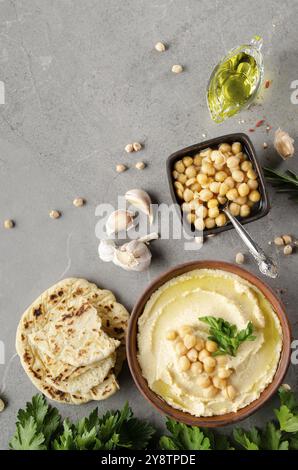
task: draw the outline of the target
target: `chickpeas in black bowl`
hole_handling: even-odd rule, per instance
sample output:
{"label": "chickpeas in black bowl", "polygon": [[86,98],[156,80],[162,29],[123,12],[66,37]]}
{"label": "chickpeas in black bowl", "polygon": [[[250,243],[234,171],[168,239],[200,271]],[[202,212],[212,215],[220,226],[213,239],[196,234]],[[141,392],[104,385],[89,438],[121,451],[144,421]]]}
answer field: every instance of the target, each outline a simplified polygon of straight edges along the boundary
{"label": "chickpeas in black bowl", "polygon": [[224,231],[233,227],[222,210],[224,206],[228,205],[230,212],[244,224],[264,217],[269,211],[269,203],[262,170],[257,158],[255,150],[251,141],[247,135],[242,133],[237,133],[218,137],[191,146],[178,151],[171,155],[167,161],[167,170],[170,189],[173,202],[178,203],[181,209],[181,217],[185,217],[188,223],[193,227],[195,231],[202,232],[207,235]]}

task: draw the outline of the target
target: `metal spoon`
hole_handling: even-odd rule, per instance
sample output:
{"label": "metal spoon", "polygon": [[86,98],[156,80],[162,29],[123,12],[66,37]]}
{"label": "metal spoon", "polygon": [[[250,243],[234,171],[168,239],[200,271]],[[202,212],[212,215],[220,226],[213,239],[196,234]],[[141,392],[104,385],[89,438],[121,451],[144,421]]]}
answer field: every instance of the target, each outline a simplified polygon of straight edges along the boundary
{"label": "metal spoon", "polygon": [[222,210],[227,216],[233,225],[236,230],[238,234],[246,245],[249,251],[255,260],[261,273],[271,278],[276,278],[278,274],[278,269],[276,263],[272,259],[268,257],[265,253],[251,237],[244,227],[241,224],[230,212],[226,205]]}

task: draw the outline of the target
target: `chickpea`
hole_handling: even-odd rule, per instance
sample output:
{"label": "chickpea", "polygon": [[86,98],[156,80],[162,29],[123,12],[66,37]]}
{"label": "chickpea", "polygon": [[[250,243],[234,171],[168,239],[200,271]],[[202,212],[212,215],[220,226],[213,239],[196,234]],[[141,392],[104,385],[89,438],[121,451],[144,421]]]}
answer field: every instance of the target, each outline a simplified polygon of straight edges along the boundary
{"label": "chickpea", "polygon": [[200,191],[199,195],[201,200],[205,202],[206,202],[211,199],[213,198],[213,193],[208,189],[204,189]]}
{"label": "chickpea", "polygon": [[197,182],[196,182],[192,184],[190,188],[193,192],[199,192],[201,189],[201,185]]}
{"label": "chickpea", "polygon": [[247,176],[248,178],[253,180],[257,179],[257,175],[256,173],[253,169],[249,169],[247,172]]}
{"label": "chickpea", "polygon": [[192,166],[187,167],[185,171],[185,176],[186,174],[187,178],[192,178],[196,177],[197,173],[197,171],[194,165],[190,165]]}
{"label": "chickpea", "polygon": [[189,167],[189,166],[193,165],[194,161],[192,157],[188,156],[185,156],[182,160],[183,163],[185,167]]}
{"label": "chickpea", "polygon": [[213,176],[215,173],[215,169],[212,164],[207,162],[203,162],[201,168],[201,172],[209,176]]}
{"label": "chickpea", "polygon": [[199,184],[203,185],[207,184],[208,180],[208,176],[205,174],[204,174],[201,173],[197,175],[197,180]]}
{"label": "chickpea", "polygon": [[181,208],[183,212],[190,212],[191,210],[190,204],[185,202],[183,204],[182,202]]}
{"label": "chickpea", "polygon": [[210,352],[208,351],[206,350],[208,349],[203,349],[199,352],[199,356],[198,357],[201,362],[203,362],[203,361],[205,358],[210,356]]}
{"label": "chickpea", "polygon": [[187,325],[184,325],[182,326],[178,329],[179,336],[180,335],[183,339],[185,335],[189,334],[193,334],[193,330],[191,326]]}
{"label": "chickpea", "polygon": [[237,203],[233,202],[229,205],[229,209],[232,215],[236,217],[239,216],[240,212],[240,207]]}
{"label": "chickpea", "polygon": [[223,182],[228,176],[226,172],[224,171],[219,171],[215,173],[215,180],[219,182]]}
{"label": "chickpea", "polygon": [[215,165],[219,167],[222,167],[225,163],[225,159],[224,155],[220,152],[216,155],[214,162]]}
{"label": "chickpea", "polygon": [[215,220],[217,226],[219,227],[224,226],[227,222],[227,221],[226,217],[224,213],[220,213],[218,217]]}
{"label": "chickpea", "polygon": [[174,187],[179,190],[182,191],[184,191],[184,187],[182,183],[179,181],[175,181],[174,183]]}
{"label": "chickpea", "polygon": [[253,179],[248,179],[247,184],[248,185],[250,189],[255,190],[258,188],[258,181]]}
{"label": "chickpea", "polygon": [[261,198],[261,196],[259,192],[260,191],[254,190],[249,194],[249,197],[248,195],[250,201],[254,202],[254,203],[259,201]]}
{"label": "chickpea", "polygon": [[210,209],[211,208],[217,207],[219,203],[217,199],[210,199],[207,203],[207,207]]}
{"label": "chickpea", "polygon": [[175,348],[177,353],[181,356],[185,355],[188,351],[186,347],[185,346],[182,341],[181,341],[177,342],[177,343]]}
{"label": "chickpea", "polygon": [[212,353],[217,351],[218,347],[217,343],[216,342],[211,340],[207,340],[206,343],[206,347],[207,351],[211,352]]}
{"label": "chickpea", "polygon": [[189,202],[189,206],[192,211],[194,211],[201,207],[202,207],[199,200],[198,199],[194,199]]}
{"label": "chickpea", "polygon": [[214,376],[212,380],[213,381],[213,385],[217,388],[221,390],[225,389],[227,386],[227,380],[223,378],[217,377],[219,376]]}
{"label": "chickpea", "polygon": [[247,203],[247,196],[243,197],[237,197],[234,202],[235,202],[239,205],[241,206]]}
{"label": "chickpea", "polygon": [[205,223],[203,219],[201,218],[197,218],[194,223],[195,229],[199,231],[203,231],[205,228]]}
{"label": "chickpea", "polygon": [[198,377],[197,382],[198,386],[202,388],[206,388],[210,386],[211,385],[211,381],[209,377],[205,375],[201,375],[203,376]]}
{"label": "chickpea", "polygon": [[183,356],[179,358],[178,363],[179,370],[184,372],[190,369],[190,366],[191,364],[189,360],[186,356]]}
{"label": "chickpea", "polygon": [[190,370],[194,375],[198,375],[202,373],[203,371],[203,366],[201,362],[193,362],[190,367]]}
{"label": "chickpea", "polygon": [[252,163],[249,161],[243,161],[241,164],[241,170],[246,172],[251,169],[252,169]]}
{"label": "chickpea", "polygon": [[184,173],[185,169],[185,167],[182,161],[180,160],[175,163],[174,168],[178,173]]}
{"label": "chickpea", "polygon": [[186,334],[183,339],[184,344],[187,349],[190,349],[194,347],[196,343],[196,336],[192,334]]}
{"label": "chickpea", "polygon": [[180,173],[177,179],[177,182],[178,180],[181,184],[185,184],[187,181],[187,176],[184,174]]}
{"label": "chickpea", "polygon": [[229,190],[229,186],[224,182],[222,184],[221,182],[219,193],[220,196],[225,196]]}
{"label": "chickpea", "polygon": [[194,157],[193,161],[194,165],[199,166],[201,166],[202,161],[202,157],[198,154],[197,153]]}
{"label": "chickpea", "polygon": [[207,229],[211,229],[215,227],[216,223],[214,219],[209,217],[208,216],[205,220],[205,225]]}
{"label": "chickpea", "polygon": [[196,218],[195,214],[191,213],[188,213],[186,217],[187,220],[189,224],[194,224],[196,219]]}
{"label": "chickpea", "polygon": [[221,143],[223,144],[220,144],[219,148],[218,148],[221,152],[226,153],[231,151],[232,149],[231,145],[226,143]]}
{"label": "chickpea", "polygon": [[208,398],[212,398],[216,396],[218,394],[219,390],[212,385],[211,386],[205,389],[204,392],[204,396]]}
{"label": "chickpea", "polygon": [[250,215],[250,211],[251,211],[249,206],[246,204],[245,204],[240,207],[240,216],[243,217],[248,217]]}
{"label": "chickpea", "polygon": [[172,173],[173,178],[176,179],[178,178],[179,174],[175,169]]}
{"label": "chickpea", "polygon": [[248,195],[250,191],[250,189],[248,185],[246,184],[248,183],[241,183],[238,188],[238,192],[241,197],[244,197]]}
{"label": "chickpea", "polygon": [[200,152],[200,156],[205,157],[210,157],[211,153],[212,153],[212,149],[210,148],[206,148],[208,149],[203,150]]}
{"label": "chickpea", "polygon": [[184,191],[183,195],[185,202],[190,202],[194,197],[194,192],[189,189],[187,187]]}
{"label": "chickpea", "polygon": [[227,361],[227,357],[224,355],[220,355],[216,357],[217,364],[222,367],[226,365],[228,360]]}
{"label": "chickpea", "polygon": [[209,189],[209,187],[211,183],[212,181],[213,183],[213,179],[212,177],[208,177],[206,184],[203,184],[202,187],[204,189]]}
{"label": "chickpea", "polygon": [[231,148],[234,155],[236,155],[242,151],[242,146],[240,142],[235,142],[233,143]]}
{"label": "chickpea", "polygon": [[199,354],[197,350],[194,348],[193,348],[188,351],[187,356],[191,363],[192,362],[196,362],[198,359],[198,354]]}
{"label": "chickpea", "polygon": [[208,213],[208,217],[214,219],[219,216],[219,211],[218,207],[211,207],[213,208],[209,208]]}
{"label": "chickpea", "polygon": [[[233,373],[232,369],[219,368],[217,372],[219,378],[224,379],[228,378]],[[225,356],[220,356],[223,357]]]}
{"label": "chickpea", "polygon": [[204,358],[202,362],[203,362],[204,367],[212,368],[212,369],[216,367],[216,359],[210,356],[208,356]]}
{"label": "chickpea", "polygon": [[207,207],[201,205],[196,211],[196,215],[200,218],[206,219],[204,218],[206,218],[208,214],[208,210]]}
{"label": "chickpea", "polygon": [[221,183],[219,182],[214,181],[210,183],[209,188],[213,193],[219,193]]}
{"label": "chickpea", "polygon": [[197,341],[195,346],[196,350],[201,351],[205,348],[205,340],[204,342],[203,338],[197,338]]}
{"label": "chickpea", "polygon": [[227,186],[228,185],[229,188],[231,189],[235,187],[235,182],[233,178],[231,177],[233,176],[230,176],[226,178],[224,182]]}
{"label": "chickpea", "polygon": [[235,170],[233,171],[232,172],[232,177],[236,182],[240,182],[240,183],[244,181],[244,176],[245,176],[243,172],[240,170]]}
{"label": "chickpea", "polygon": [[228,168],[232,171],[232,169],[240,167],[239,166],[240,161],[239,157],[235,156],[233,156],[228,158],[226,163]]}
{"label": "chickpea", "polygon": [[228,385],[223,391],[224,396],[232,401],[234,400],[237,395],[237,391],[236,390],[232,385]]}
{"label": "chickpea", "polygon": [[248,200],[247,203],[247,204],[251,209],[253,207],[255,203],[252,201]]}
{"label": "chickpea", "polygon": [[227,201],[227,199],[223,196],[219,195],[217,198],[217,199],[219,203],[219,204],[224,205]]}
{"label": "chickpea", "polygon": [[194,183],[198,182],[197,181],[195,177],[193,178],[187,179],[186,175],[179,175],[181,176],[185,176],[186,179],[185,184],[186,187],[191,187]]}
{"label": "chickpea", "polygon": [[234,188],[227,191],[226,196],[228,200],[233,201],[238,197],[238,193],[237,189]]}
{"label": "chickpea", "polygon": [[177,332],[175,330],[171,330],[169,331],[168,332],[166,338],[166,339],[171,341],[175,340],[177,336]]}
{"label": "chickpea", "polygon": [[176,193],[179,198],[182,199],[183,199],[183,191],[179,189],[176,189]]}

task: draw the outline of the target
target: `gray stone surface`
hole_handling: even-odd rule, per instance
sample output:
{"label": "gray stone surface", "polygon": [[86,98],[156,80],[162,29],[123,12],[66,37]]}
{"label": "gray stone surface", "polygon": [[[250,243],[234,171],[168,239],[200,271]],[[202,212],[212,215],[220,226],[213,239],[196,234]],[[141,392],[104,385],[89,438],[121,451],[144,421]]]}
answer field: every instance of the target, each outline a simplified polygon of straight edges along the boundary
{"label": "gray stone surface", "polygon": [[[13,358],[16,326],[23,311],[43,290],[64,276],[83,276],[114,291],[129,310],[150,280],[166,269],[185,260],[200,259],[217,259],[233,261],[237,251],[245,251],[233,229],[208,241],[199,252],[184,252],[182,239],[155,242],[153,265],[149,272],[141,274],[127,273],[111,264],[104,264],[98,259],[95,208],[101,202],[115,202],[118,195],[133,187],[142,187],[150,192],[158,202],[171,202],[166,180],[165,162],[168,155],[178,149],[202,140],[202,132],[211,137],[234,131],[246,131],[264,116],[274,128],[281,127],[297,138],[296,118],[298,107],[290,102],[290,83],[297,78],[297,0],[230,1],[166,0],[0,0],[0,79],[5,83],[6,103],[0,106],[0,219],[13,218],[16,222],[15,230],[0,229],[0,340],[5,343],[5,364],[0,365],[0,387],[7,407],[0,417],[0,448],[6,448],[14,429],[17,410],[36,392],[21,367],[18,358]],[[205,90],[210,72],[220,57],[232,47],[249,40],[256,33],[263,36],[266,78],[273,80],[272,85],[252,109],[241,114],[242,124],[237,116],[219,126],[210,120],[205,101]],[[297,233],[297,205],[270,191],[272,209],[267,217],[247,227],[264,248],[274,236],[281,233]],[[280,257],[280,278],[269,283],[272,287],[286,289],[283,297],[293,328],[293,336],[297,335],[297,255]],[[98,403],[100,410],[121,406],[128,399],[137,414],[162,426],[163,418],[139,395],[127,370],[121,376],[121,391],[107,401]],[[283,164],[272,148],[273,133],[261,128],[251,136],[261,162],[298,170],[296,158]],[[83,416],[96,405],[92,403],[80,407],[59,406],[63,414],[74,418]],[[273,403],[269,403],[244,424],[260,424],[270,413]],[[142,141],[145,149],[138,154],[128,155],[123,150],[127,142]],[[73,208],[72,199],[82,195],[89,203],[82,209]],[[116,163],[128,163],[132,168],[121,176],[115,173]],[[154,44],[160,40],[168,43],[168,50],[161,55],[154,50]],[[57,208],[64,214],[55,222],[47,216],[50,208]],[[132,164],[141,159],[148,163],[146,170],[137,173]],[[287,380],[292,386],[297,387],[295,366],[291,366]],[[186,71],[179,75],[171,74],[171,65],[181,63]],[[247,269],[257,272],[252,262],[247,262]],[[269,142],[269,149],[263,150],[263,141]]]}

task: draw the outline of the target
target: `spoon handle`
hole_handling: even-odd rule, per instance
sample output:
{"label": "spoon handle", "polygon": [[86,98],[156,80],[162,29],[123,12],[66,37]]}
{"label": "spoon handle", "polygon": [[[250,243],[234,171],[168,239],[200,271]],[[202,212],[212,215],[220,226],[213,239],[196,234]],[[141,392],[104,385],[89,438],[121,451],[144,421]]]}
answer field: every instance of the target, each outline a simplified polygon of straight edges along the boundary
{"label": "spoon handle", "polygon": [[227,207],[222,210],[227,216],[233,225],[236,230],[238,234],[245,244],[250,252],[257,263],[260,271],[265,275],[272,278],[276,278],[278,274],[278,270],[276,265],[272,259],[268,257],[265,253],[253,239],[247,231],[239,221],[232,215]]}

